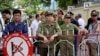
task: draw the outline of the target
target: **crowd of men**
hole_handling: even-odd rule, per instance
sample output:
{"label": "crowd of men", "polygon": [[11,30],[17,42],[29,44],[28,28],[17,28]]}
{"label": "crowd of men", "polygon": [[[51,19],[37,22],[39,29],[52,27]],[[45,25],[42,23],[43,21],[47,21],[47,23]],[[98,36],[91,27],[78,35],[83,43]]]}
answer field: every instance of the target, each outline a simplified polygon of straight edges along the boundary
{"label": "crowd of men", "polygon": [[[64,41],[59,43],[56,47],[56,51],[54,52],[54,45],[61,40],[67,40],[73,44],[75,48],[75,56],[77,56],[78,49],[78,45],[82,42],[82,35],[79,39],[78,35],[79,35],[81,31],[83,34],[90,33],[94,34],[99,32],[100,31],[99,22],[100,18],[99,17],[99,12],[95,10],[91,11],[91,16],[88,20],[87,25],[85,22],[83,18],[82,19],[82,14],[79,13],[76,15],[75,16],[73,12],[67,12],[64,14],[62,10],[57,10],[57,11],[52,13],[52,12],[45,11],[40,13],[41,14],[37,14],[34,16],[29,16],[29,18],[27,20],[21,21],[21,17],[22,15],[21,11],[17,9],[13,10],[13,11],[12,15],[10,11],[6,9],[7,10],[2,11],[2,18],[0,20],[0,24],[1,32],[3,32],[2,37],[2,38],[6,38],[10,33],[16,32],[20,32],[28,36],[29,35],[28,32],[28,27],[32,28],[31,29],[31,33],[32,33],[31,37],[32,37],[34,41],[42,40],[44,42],[42,43],[35,43],[35,46],[38,47],[38,52],[40,55],[41,56],[47,56],[48,52],[48,44],[49,46],[49,56],[54,56],[58,56],[59,51],[60,53],[60,55],[63,56],[73,56],[73,46],[71,46],[68,42]],[[90,36],[92,37],[86,37],[86,39],[92,39],[87,42],[89,49],[90,56],[98,56],[97,48],[98,44],[97,39],[95,36]],[[11,16],[13,16],[12,18],[11,20]],[[55,53],[55,55],[53,54]],[[78,36],[75,36],[76,35]]]}

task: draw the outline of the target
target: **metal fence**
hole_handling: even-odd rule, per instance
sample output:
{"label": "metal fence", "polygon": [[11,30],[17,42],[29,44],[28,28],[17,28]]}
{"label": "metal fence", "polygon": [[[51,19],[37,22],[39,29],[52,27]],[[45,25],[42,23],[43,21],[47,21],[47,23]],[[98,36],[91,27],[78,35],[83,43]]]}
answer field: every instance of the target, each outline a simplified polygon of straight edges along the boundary
{"label": "metal fence", "polygon": [[[91,41],[92,39],[85,38],[87,39],[84,38],[80,44],[78,45],[78,49],[77,53],[78,55],[76,56],[90,56],[89,53],[89,48],[87,44],[87,43],[90,39]],[[98,56],[100,56],[100,33],[97,33],[93,34],[89,34],[81,36],[81,38],[86,37],[88,37],[95,36],[97,39],[97,43],[98,47],[97,48]],[[58,41],[56,44],[55,42],[54,49],[54,56],[55,56],[56,46],[61,42],[66,42],[72,46],[73,48],[72,47],[73,51],[73,56],[75,56],[75,49],[74,44],[67,40],[62,40]],[[42,42],[44,42],[39,40],[40,41],[36,40],[38,41],[32,41],[33,37],[32,39],[30,38],[32,43],[35,44],[33,43],[39,42],[37,43]],[[38,56],[37,52],[35,51],[37,50],[33,50],[36,52],[32,53],[35,55],[33,56]],[[49,56],[50,52],[49,54],[50,48],[48,44],[48,56]],[[78,37],[80,36],[78,35],[74,35]],[[34,45],[33,45],[34,49],[36,49]],[[0,41],[1,43],[3,42],[1,41]],[[1,38],[0,40],[2,40]],[[39,51],[40,51],[40,50],[39,49]],[[67,52],[67,51],[66,50],[66,52]],[[59,54],[59,56],[60,56],[60,55]]]}

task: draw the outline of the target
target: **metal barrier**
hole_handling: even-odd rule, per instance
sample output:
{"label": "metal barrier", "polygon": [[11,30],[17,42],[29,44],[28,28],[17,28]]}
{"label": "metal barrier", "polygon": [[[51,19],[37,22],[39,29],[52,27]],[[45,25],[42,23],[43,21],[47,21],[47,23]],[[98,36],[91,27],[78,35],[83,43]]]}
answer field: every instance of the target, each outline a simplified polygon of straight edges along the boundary
{"label": "metal barrier", "polygon": [[[44,42],[41,40],[39,41],[37,41],[33,42],[33,44],[37,42],[39,43],[43,42],[42,43]],[[49,49],[50,51],[49,47],[50,49],[49,45],[47,45],[48,47],[48,55],[46,56],[49,56]],[[36,51],[35,54],[34,52],[35,56],[37,56],[37,55]],[[35,47],[35,46],[34,45],[34,47]]]}
{"label": "metal barrier", "polygon": [[54,47],[54,56],[55,56],[56,46],[61,42],[68,42],[68,44],[70,44],[73,48],[73,56],[75,56],[75,52],[74,43],[73,45],[70,41],[66,40],[61,40],[55,44]]}
{"label": "metal barrier", "polygon": [[[79,50],[78,51],[78,56],[88,56],[89,55],[89,51],[86,49],[88,48],[86,44],[87,41],[92,39],[86,39],[81,42],[83,43],[80,43],[78,49],[81,49]],[[83,46],[82,47],[82,45],[83,45]],[[82,50],[82,48],[83,48],[83,49]],[[86,55],[86,53],[87,53],[87,54]]]}
{"label": "metal barrier", "polygon": [[[87,44],[86,45],[87,41],[89,41],[89,40],[93,40],[93,39],[84,39],[79,45],[78,49],[80,49],[80,51],[78,51],[78,56],[91,56],[89,55],[89,51],[87,50],[88,48]],[[99,42],[100,34],[96,33],[95,34],[87,34],[87,36],[86,37],[89,37],[89,36],[96,36],[97,37],[97,41],[94,42],[97,42],[98,47],[97,46],[98,56],[100,56],[100,41]],[[83,49],[81,47],[83,45]],[[84,51],[81,53],[81,51]],[[83,50],[83,49],[85,49]],[[80,52],[80,53],[79,52]],[[87,53],[88,53],[88,54]]]}
{"label": "metal barrier", "polygon": [[[92,40],[90,39],[85,39],[80,43],[78,49],[79,47],[80,51],[77,52],[80,52],[80,54],[78,56],[87,56],[86,54],[86,50],[85,52],[84,49],[85,51],[87,46],[86,42],[89,40]],[[66,40],[61,40],[57,42],[54,46],[54,56],[55,56],[56,46],[61,42],[66,42],[72,46],[73,48],[73,56],[75,56],[75,50],[74,43],[73,45],[70,41]],[[96,34],[98,33],[94,34],[87,34],[86,37],[91,36],[97,36],[98,44],[98,56],[100,56],[100,40],[99,42],[100,35],[99,37],[100,34]],[[48,56],[49,56],[50,52],[49,54],[50,49],[49,45],[47,45],[48,47]],[[32,41],[30,42],[34,42],[33,43],[33,44],[37,42],[39,42],[39,43],[44,41],[34,41],[35,42]],[[3,39],[1,37],[0,40],[0,45],[2,43]],[[35,51],[34,56],[37,56],[37,53]],[[84,51],[83,54],[85,55],[82,55],[81,52],[81,51]],[[83,44],[83,50],[81,49],[80,49]],[[78,36],[79,38],[79,35],[75,35],[73,36]],[[32,39],[31,36],[30,39]],[[81,37],[83,37],[82,35]],[[35,47],[34,45],[33,47]]]}

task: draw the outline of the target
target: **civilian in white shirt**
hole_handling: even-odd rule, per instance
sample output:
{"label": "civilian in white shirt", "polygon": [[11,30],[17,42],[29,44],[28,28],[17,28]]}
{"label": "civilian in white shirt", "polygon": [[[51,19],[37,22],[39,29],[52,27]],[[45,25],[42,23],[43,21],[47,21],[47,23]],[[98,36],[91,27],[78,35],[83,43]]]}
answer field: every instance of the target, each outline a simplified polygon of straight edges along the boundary
{"label": "civilian in white shirt", "polygon": [[[35,18],[32,22],[31,26],[30,26],[32,30],[32,36],[34,40],[32,41],[37,41],[36,37],[36,33],[38,29],[38,27],[41,22],[41,15],[40,14],[36,14]],[[37,47],[35,51],[39,54],[39,44],[37,42],[33,44]]]}
{"label": "civilian in white shirt", "polygon": [[38,14],[37,13],[35,17],[36,19],[32,21],[31,27],[32,29],[32,33],[33,37],[36,37],[36,33],[38,29],[38,27],[41,22],[40,19],[41,21],[41,16]]}
{"label": "civilian in white shirt", "polygon": [[77,18],[76,19],[78,22],[81,29],[84,29],[85,27],[85,21],[83,19],[81,14],[77,14],[76,16]]}

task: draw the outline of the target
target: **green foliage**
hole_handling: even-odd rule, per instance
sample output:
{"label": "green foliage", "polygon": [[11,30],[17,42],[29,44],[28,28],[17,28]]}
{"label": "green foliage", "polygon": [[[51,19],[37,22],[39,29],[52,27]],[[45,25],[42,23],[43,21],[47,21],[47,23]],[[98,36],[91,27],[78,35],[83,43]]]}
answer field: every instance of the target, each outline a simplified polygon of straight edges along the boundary
{"label": "green foliage", "polygon": [[57,0],[58,4],[59,7],[63,9],[67,8],[67,6],[69,6],[73,4],[73,0]]}
{"label": "green foliage", "polygon": [[11,7],[13,0],[0,0],[0,10],[7,9],[12,9],[12,5]]}
{"label": "green foliage", "polygon": [[27,14],[28,15],[36,14],[38,11],[39,10],[34,9],[30,7],[31,8],[27,8],[25,11]]}
{"label": "green foliage", "polygon": [[[22,7],[26,9],[26,11],[28,14],[37,13],[37,10],[38,12],[40,8],[39,5],[43,4],[43,6],[50,6],[51,2],[51,0],[16,0],[18,4],[22,6]],[[77,3],[78,0],[54,0],[57,1],[59,8],[66,9],[67,9],[67,6],[78,4]]]}
{"label": "green foliage", "polygon": [[[24,8],[31,7],[32,10],[30,11],[34,10],[32,11],[38,11],[39,9],[39,5],[43,4],[45,6],[50,6],[51,2],[51,0],[0,0],[0,10],[6,9],[9,8],[7,9],[12,9],[12,5],[13,3],[11,2],[16,1],[17,4],[22,6]],[[61,9],[67,8],[67,6],[74,5],[76,5],[78,0],[54,0],[57,1],[59,8],[63,8]],[[87,1],[85,0],[79,0],[82,1]],[[27,10],[31,10],[29,9],[31,8],[27,9]]]}
{"label": "green foliage", "polygon": [[51,0],[41,0],[41,3],[45,6],[50,6],[51,2]]}
{"label": "green foliage", "polygon": [[25,10],[26,13],[28,14],[32,14],[37,13],[38,10],[39,12],[39,7],[41,0],[16,0],[17,4],[22,6]]}

